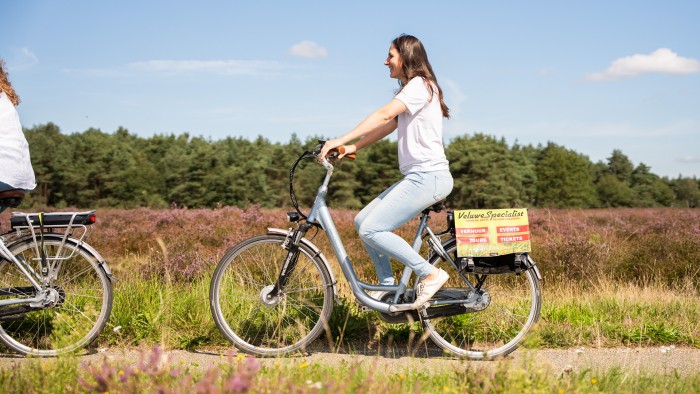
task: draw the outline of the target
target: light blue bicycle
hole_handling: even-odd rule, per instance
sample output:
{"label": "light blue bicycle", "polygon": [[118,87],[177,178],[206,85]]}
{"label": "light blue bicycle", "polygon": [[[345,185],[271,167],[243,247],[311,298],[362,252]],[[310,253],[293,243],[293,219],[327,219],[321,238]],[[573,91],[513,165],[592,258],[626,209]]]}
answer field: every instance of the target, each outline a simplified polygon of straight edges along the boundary
{"label": "light blue bicycle", "polygon": [[[358,279],[326,204],[326,196],[338,151],[321,161],[327,172],[308,216],[299,209],[292,184],[295,170],[300,161],[307,158],[317,161],[323,141],[316,150],[304,152],[290,170],[290,195],[296,211],[287,215],[295,227],[289,230],[269,228],[267,234],[250,238],[229,249],[217,266],[210,286],[210,307],[216,324],[224,336],[242,351],[262,356],[277,356],[305,349],[327,329],[334,302],[338,300],[337,282],[327,258],[305,235],[313,227],[319,228],[326,233],[343,273],[355,297],[366,309],[377,311],[382,319],[391,323],[420,322],[428,335],[439,347],[458,356],[473,359],[491,359],[508,354],[517,348],[539,317],[541,305],[540,273],[527,253],[489,258],[457,258],[453,219],[448,211],[448,229],[436,234],[428,226],[429,213],[442,211],[445,205],[437,204],[423,211],[413,243],[415,250],[420,251],[423,243],[427,244],[428,262],[448,272],[451,278],[429,302],[429,307],[418,310],[412,309],[414,273],[409,267],[404,269],[398,285],[369,284]],[[371,297],[368,292],[381,292],[378,299]]]}

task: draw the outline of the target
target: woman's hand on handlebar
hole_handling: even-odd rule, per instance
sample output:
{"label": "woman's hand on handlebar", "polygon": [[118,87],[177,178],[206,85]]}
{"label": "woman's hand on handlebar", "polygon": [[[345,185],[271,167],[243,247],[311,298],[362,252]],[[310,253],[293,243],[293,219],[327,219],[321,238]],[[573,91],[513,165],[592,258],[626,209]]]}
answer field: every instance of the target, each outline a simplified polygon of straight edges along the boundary
{"label": "woman's hand on handlebar", "polygon": [[321,161],[328,156],[328,154],[337,149],[338,153],[337,159],[341,159],[346,156],[353,158],[355,157],[354,153],[358,150],[354,144],[350,145],[344,145],[340,139],[334,139],[326,142],[322,148],[319,157],[319,161]]}

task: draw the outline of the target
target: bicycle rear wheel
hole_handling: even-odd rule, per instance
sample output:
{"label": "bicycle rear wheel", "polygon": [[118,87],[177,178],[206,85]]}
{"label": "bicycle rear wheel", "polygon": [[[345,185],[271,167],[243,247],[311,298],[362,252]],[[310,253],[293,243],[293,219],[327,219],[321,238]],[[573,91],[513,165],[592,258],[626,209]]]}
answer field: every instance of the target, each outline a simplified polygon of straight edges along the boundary
{"label": "bicycle rear wheel", "polygon": [[276,297],[270,300],[265,297],[275,284],[288,252],[282,245],[285,236],[268,234],[251,238],[230,249],[218,264],[213,276],[210,291],[210,306],[215,322],[222,334],[240,350],[262,356],[276,356],[304,349],[321,334],[331,314],[333,298],[333,283],[324,263],[309,247],[301,244],[298,261],[285,286]]}
{"label": "bicycle rear wheel", "polygon": [[[519,346],[527,333],[538,320],[541,307],[541,290],[539,280],[532,269],[519,274],[503,274],[487,275],[481,288],[487,291],[491,301],[484,310],[424,321],[425,329],[429,331],[431,339],[440,347],[458,356],[476,360],[497,358],[509,354]],[[449,273],[450,278],[443,288],[457,288],[468,289],[465,281],[453,267],[445,267],[449,264],[442,263],[441,268]],[[456,243],[447,241],[445,251],[456,260]],[[477,281],[476,275],[466,275],[470,282],[475,285]],[[442,260],[435,255],[430,262],[434,264]]]}
{"label": "bicycle rear wheel", "polygon": [[[101,258],[79,244],[77,240],[69,238],[64,244],[62,236],[44,235],[43,248],[47,257],[63,257],[63,260],[52,260],[61,266],[56,275],[47,288],[52,290],[57,296],[56,303],[43,309],[32,309],[26,312],[0,318],[0,341],[15,352],[40,356],[53,356],[74,351],[88,346],[101,332],[108,320],[111,312],[113,298],[111,282],[99,264]],[[0,288],[13,290],[20,294],[2,295],[2,299],[34,297],[32,285],[13,263],[3,259],[0,263]],[[11,253],[27,263],[36,272],[41,274],[40,256],[37,256],[37,246],[31,237],[7,245]]]}

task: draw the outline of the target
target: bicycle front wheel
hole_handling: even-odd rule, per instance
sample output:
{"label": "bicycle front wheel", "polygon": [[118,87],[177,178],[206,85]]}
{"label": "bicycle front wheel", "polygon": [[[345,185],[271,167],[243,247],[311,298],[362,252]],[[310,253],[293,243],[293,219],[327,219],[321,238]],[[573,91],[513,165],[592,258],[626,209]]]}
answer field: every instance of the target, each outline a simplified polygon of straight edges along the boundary
{"label": "bicycle front wheel", "polygon": [[284,236],[268,234],[251,238],[230,249],[219,263],[214,273],[210,290],[210,307],[215,322],[222,334],[240,350],[262,356],[276,356],[304,349],[321,334],[332,312],[333,286],[330,275],[324,263],[311,248],[301,244],[297,263],[286,284],[276,297],[270,299],[266,296],[274,286],[288,253],[287,249],[283,248]]}
{"label": "bicycle front wheel", "polygon": [[[56,295],[54,303],[0,318],[0,341],[9,348],[19,353],[41,356],[53,356],[74,351],[86,347],[97,338],[107,322],[111,312],[113,296],[111,283],[105,272],[99,265],[101,258],[80,245],[77,240],[70,238],[63,242],[63,236],[44,235],[43,246],[44,254],[50,264],[55,266],[53,278],[48,280],[44,287]],[[12,289],[10,296],[3,291],[2,299],[34,297],[35,291],[30,282],[13,263],[3,259],[0,263],[0,289]],[[37,245],[31,237],[8,244],[8,249],[36,273],[41,276],[41,257],[37,253]]]}
{"label": "bicycle front wheel", "polygon": [[[500,274],[486,275],[481,289],[487,292],[490,302],[484,310],[424,321],[425,328],[429,331],[431,339],[440,347],[458,356],[476,360],[492,359],[509,354],[519,346],[526,335],[539,318],[541,306],[541,290],[539,280],[532,269],[518,274]],[[456,288],[467,289],[466,282],[453,267],[446,267],[444,262],[441,267],[451,276],[443,288]],[[456,262],[456,244],[449,241],[444,249]],[[467,279],[473,284],[477,284],[477,276],[467,274]],[[434,264],[441,260],[437,255],[430,260]]]}

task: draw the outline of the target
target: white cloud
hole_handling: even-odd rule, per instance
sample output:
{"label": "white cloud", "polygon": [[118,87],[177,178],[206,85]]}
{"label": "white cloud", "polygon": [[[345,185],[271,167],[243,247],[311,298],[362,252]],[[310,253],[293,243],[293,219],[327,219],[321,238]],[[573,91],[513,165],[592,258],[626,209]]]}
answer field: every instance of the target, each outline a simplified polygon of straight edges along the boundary
{"label": "white cloud", "polygon": [[462,103],[466,100],[467,96],[463,93],[460,87],[456,81],[449,79],[445,79],[443,84],[441,83],[445,100],[448,105],[450,109],[450,114],[452,118],[459,118],[462,111]]}
{"label": "white cloud", "polygon": [[327,50],[318,44],[312,41],[301,41],[291,47],[289,51],[291,55],[299,57],[316,58],[327,57]]}
{"label": "white cloud", "polygon": [[151,60],[149,61],[131,63],[128,67],[132,70],[167,75],[204,73],[218,75],[266,75],[273,74],[290,67],[274,61],[265,61],[217,60],[206,61],[190,60]]}
{"label": "white cloud", "polygon": [[537,74],[543,77],[548,77],[554,75],[554,69],[550,68],[542,68],[538,70],[537,69]]}
{"label": "white cloud", "polygon": [[38,58],[29,48],[24,47],[20,48],[11,48],[11,55],[10,59],[6,59],[7,61],[7,66],[9,71],[22,70],[28,69],[38,64],[39,62]]}
{"label": "white cloud", "polygon": [[648,73],[685,74],[700,73],[700,61],[694,59],[681,57],[668,48],[661,48],[647,55],[637,54],[630,56],[620,58],[612,62],[606,71],[589,74],[586,79],[593,81],[609,80],[635,76]]}
{"label": "white cloud", "polygon": [[678,159],[676,160],[682,163],[700,163],[700,156],[686,156]]}

